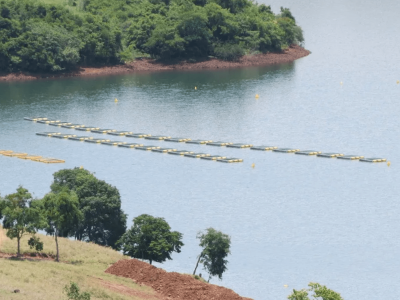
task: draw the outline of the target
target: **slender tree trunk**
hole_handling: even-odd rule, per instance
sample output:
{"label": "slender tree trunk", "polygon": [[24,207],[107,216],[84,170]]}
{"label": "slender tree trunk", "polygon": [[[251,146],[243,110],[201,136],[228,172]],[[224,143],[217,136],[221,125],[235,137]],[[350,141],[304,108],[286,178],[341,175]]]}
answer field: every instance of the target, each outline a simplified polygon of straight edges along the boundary
{"label": "slender tree trunk", "polygon": [[58,236],[58,231],[56,231],[55,234],[56,250],[56,262],[59,262],[59,250],[58,241],[57,234]]}
{"label": "slender tree trunk", "polygon": [[149,259],[150,265],[152,265],[152,259],[151,258]]}
{"label": "slender tree trunk", "polygon": [[17,257],[20,257],[21,256],[20,251],[20,240],[21,238],[18,234],[17,238],[17,242],[18,246],[17,251]]}
{"label": "slender tree trunk", "polygon": [[193,275],[195,275],[198,265],[202,256],[202,252],[199,256],[196,266],[194,270]]}

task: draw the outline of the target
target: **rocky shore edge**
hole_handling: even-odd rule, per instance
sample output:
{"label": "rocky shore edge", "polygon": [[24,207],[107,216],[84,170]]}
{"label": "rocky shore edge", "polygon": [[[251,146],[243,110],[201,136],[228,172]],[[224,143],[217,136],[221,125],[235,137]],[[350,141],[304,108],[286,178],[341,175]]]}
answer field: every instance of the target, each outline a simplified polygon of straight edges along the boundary
{"label": "rocky shore edge", "polygon": [[189,70],[193,71],[200,70],[217,70],[235,68],[265,66],[283,63],[288,63],[306,56],[311,52],[298,45],[293,45],[286,50],[280,53],[269,53],[244,56],[239,61],[225,61],[214,58],[202,61],[196,62],[180,61],[175,63],[173,62],[166,63],[146,58],[142,59],[138,59],[130,63],[126,64],[110,66],[92,67],[81,67],[77,70],[69,72],[53,74],[54,73],[31,73],[27,72],[9,73],[0,73],[0,81],[7,81],[5,82],[45,79],[55,79],[76,77],[99,76],[105,76],[139,72],[146,72],[169,71],[177,70],[182,71]]}

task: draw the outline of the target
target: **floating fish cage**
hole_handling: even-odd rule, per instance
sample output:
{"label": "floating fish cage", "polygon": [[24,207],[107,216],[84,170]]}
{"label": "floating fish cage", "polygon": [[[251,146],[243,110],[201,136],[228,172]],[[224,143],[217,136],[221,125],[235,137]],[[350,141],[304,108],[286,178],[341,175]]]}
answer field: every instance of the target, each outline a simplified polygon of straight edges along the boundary
{"label": "floating fish cage", "polygon": [[94,133],[106,134],[111,132],[115,132],[117,130],[111,129],[95,129],[90,131]]}
{"label": "floating fish cage", "polygon": [[40,158],[36,159],[33,159],[33,161],[36,161],[49,164],[52,163],[65,163],[65,160],[58,159],[52,158]]}
{"label": "floating fish cage", "polygon": [[182,150],[178,150],[173,152],[168,152],[168,154],[176,155],[180,155],[182,156],[186,154],[191,154],[195,153],[192,151]]}
{"label": "floating fish cage", "polygon": [[172,142],[187,142],[191,140],[190,138],[166,138],[165,141]]}
{"label": "floating fish cage", "polygon": [[226,142],[216,141],[218,142],[213,142],[207,143],[207,145],[212,146],[220,146],[218,147],[226,146],[234,144],[230,142]]}
{"label": "floating fish cage", "polygon": [[154,149],[158,149],[162,147],[156,146],[138,146],[140,147],[135,147],[135,149],[149,151]]}
{"label": "floating fish cage", "polygon": [[267,151],[276,149],[279,147],[273,146],[254,146],[249,148],[252,150],[265,151]]}
{"label": "floating fish cage", "polygon": [[101,142],[101,144],[113,146],[118,146],[124,144],[126,144],[126,142],[116,141],[110,141],[108,142]]}
{"label": "floating fish cage", "polygon": [[249,148],[253,146],[254,145],[248,144],[229,144],[231,145],[227,145],[226,147],[233,148]]}
{"label": "floating fish cage", "polygon": [[294,153],[300,151],[299,149],[283,148],[279,148],[271,150],[275,152],[288,153]]}
{"label": "floating fish cage", "polygon": [[141,138],[150,137],[151,135],[152,134],[138,133],[134,133],[130,134],[127,134],[126,137]]}
{"label": "floating fish cage", "polygon": [[0,154],[4,154],[2,155],[12,153],[15,151],[9,150],[0,150]]}
{"label": "floating fish cage", "polygon": [[144,139],[155,140],[164,140],[172,137],[166,136],[148,136],[143,138],[146,138]]}
{"label": "floating fish cage", "polygon": [[120,147],[130,148],[134,148],[143,146],[143,144],[133,143],[126,143],[128,144],[117,145]]}
{"label": "floating fish cage", "polygon": [[316,155],[321,154],[321,151],[309,150],[303,150],[305,151],[301,151],[295,152],[295,154],[302,155]]}
{"label": "floating fish cage", "polygon": [[36,122],[37,121],[47,120],[47,118],[43,117],[24,117],[24,120],[32,121]]}
{"label": "floating fish cage", "polygon": [[224,156],[215,155],[211,156],[208,156],[200,157],[201,159],[210,160],[226,159],[226,157]]}
{"label": "floating fish cage", "polygon": [[172,151],[177,151],[177,149],[169,148],[161,148],[157,149],[153,149],[150,151],[156,152],[165,153],[174,152]]}
{"label": "floating fish cage", "polygon": [[93,137],[87,136],[78,136],[74,137],[67,138],[70,140],[80,141],[84,141],[88,140],[93,139]]}
{"label": "floating fish cage", "polygon": [[207,156],[211,156],[210,154],[200,153],[190,153],[188,154],[184,154],[184,156],[194,158],[199,158]]}
{"label": "floating fish cage", "polygon": [[340,153],[320,153],[322,154],[317,154],[318,157],[332,158],[336,158],[342,156],[344,156],[344,154]]}
{"label": "floating fish cage", "polygon": [[226,163],[230,163],[243,162],[243,159],[237,158],[227,158],[223,159],[218,159],[215,161]]}
{"label": "floating fish cage", "polygon": [[118,136],[123,136],[128,134],[132,134],[132,132],[128,131],[117,131],[113,132],[110,132],[106,134]]}
{"label": "floating fish cage", "polygon": [[15,157],[24,157],[28,155],[27,153],[21,153],[13,152],[9,152],[7,153],[3,153],[4,156]]}
{"label": "floating fish cage", "polygon": [[207,144],[212,142],[212,140],[189,140],[191,141],[187,141],[186,143],[191,144]]}
{"label": "floating fish cage", "polygon": [[55,126],[60,127],[64,125],[70,125],[73,123],[67,122],[59,121],[61,122],[53,123],[48,124],[51,126]]}
{"label": "floating fish cage", "polygon": [[86,126],[85,127],[75,128],[76,130],[83,131],[92,131],[100,129],[98,128],[100,127]]}
{"label": "floating fish cage", "polygon": [[28,155],[26,156],[17,157],[19,158],[29,160],[33,160],[42,158],[42,156],[36,155]]}
{"label": "floating fish cage", "polygon": [[363,158],[359,160],[362,162],[369,162],[373,163],[378,162],[385,162],[388,160],[384,158]]}
{"label": "floating fish cage", "polygon": [[85,127],[85,125],[79,124],[72,124],[68,125],[61,125],[61,127],[71,129],[81,128]]}
{"label": "floating fish cage", "polygon": [[85,142],[94,143],[99,143],[110,142],[110,140],[108,139],[87,139],[89,140],[85,140]]}
{"label": "floating fish cage", "polygon": [[43,136],[51,137],[57,135],[61,135],[61,133],[59,132],[38,132],[40,133],[36,133],[36,135]]}
{"label": "floating fish cage", "polygon": [[345,156],[341,156],[337,157],[338,159],[351,160],[358,160],[364,158],[364,156],[354,155],[343,155]]}
{"label": "floating fish cage", "polygon": [[50,137],[62,139],[67,139],[72,137],[76,137],[76,135],[72,134],[62,134],[58,135],[54,135]]}
{"label": "floating fish cage", "polygon": [[38,121],[37,122],[37,123],[48,124],[56,124],[61,122],[58,120],[40,120]]}

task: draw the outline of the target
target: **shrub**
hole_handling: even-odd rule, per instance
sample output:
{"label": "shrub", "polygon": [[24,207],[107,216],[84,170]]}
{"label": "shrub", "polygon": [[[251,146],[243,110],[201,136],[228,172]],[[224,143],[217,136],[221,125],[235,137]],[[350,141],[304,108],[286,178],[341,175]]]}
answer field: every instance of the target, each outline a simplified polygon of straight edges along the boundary
{"label": "shrub", "polygon": [[234,44],[221,44],[223,45],[216,46],[214,50],[214,53],[217,58],[228,61],[236,61],[240,59],[245,53],[245,51],[240,45]]}

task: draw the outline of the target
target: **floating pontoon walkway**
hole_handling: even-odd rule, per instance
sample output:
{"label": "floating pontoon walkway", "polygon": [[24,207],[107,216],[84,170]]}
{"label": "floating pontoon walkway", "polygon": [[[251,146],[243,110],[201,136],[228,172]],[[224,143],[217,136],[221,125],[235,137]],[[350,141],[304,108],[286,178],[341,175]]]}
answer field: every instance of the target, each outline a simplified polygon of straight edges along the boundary
{"label": "floating pontoon walkway", "polygon": [[[43,117],[26,117],[25,120],[56,126],[84,131],[89,131],[95,133],[100,133],[118,136],[124,136],[130,138],[144,138],[144,139],[160,141],[203,145],[223,147],[231,148],[256,150],[259,151],[270,151],[284,153],[293,153],[298,155],[324,157],[325,158],[336,158],[346,160],[358,160],[364,162],[385,162],[386,158],[364,158],[364,156],[356,155],[345,155],[342,153],[324,153],[320,151],[312,150],[302,150],[294,148],[279,148],[275,146],[268,145],[254,146],[251,144],[226,142],[207,140],[193,140],[189,138],[176,138],[168,136],[159,135],[155,136],[147,133],[136,133],[129,131],[119,131],[112,129],[99,129],[98,127],[86,126],[78,124],[72,124],[68,122],[62,122],[57,120],[53,120]],[[112,142],[112,144],[129,148],[133,148],[141,150],[152,150],[159,149],[162,147],[154,146],[144,146],[141,144],[118,142]],[[78,137],[72,138],[68,135],[61,135],[61,133],[53,132],[45,132],[43,133],[36,133],[39,135],[53,137],[66,138],[78,140],[83,140]],[[174,153],[177,151],[167,151],[168,153],[176,155],[181,155],[189,157],[195,157],[193,152],[187,153],[183,150],[181,150],[183,154]],[[158,150],[155,152],[162,152],[162,150]],[[233,157],[230,161],[235,160]],[[208,159],[211,160],[219,160],[217,159]],[[110,142],[106,143],[103,144],[110,144]],[[126,143],[126,146],[121,145]]]}
{"label": "floating pontoon walkway", "polygon": [[21,153],[15,152],[11,150],[0,150],[0,154],[4,156],[13,157],[14,157],[27,160],[35,161],[45,163],[65,163],[65,160],[58,159],[52,158],[47,158],[37,155],[30,155],[26,153]]}

